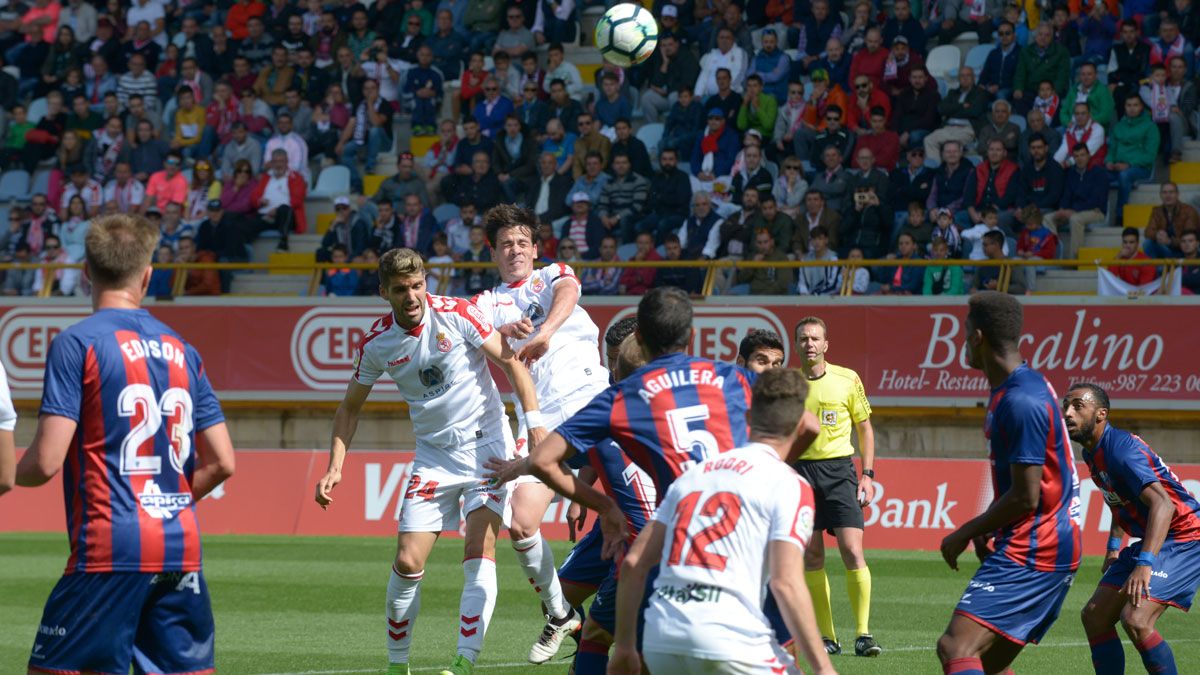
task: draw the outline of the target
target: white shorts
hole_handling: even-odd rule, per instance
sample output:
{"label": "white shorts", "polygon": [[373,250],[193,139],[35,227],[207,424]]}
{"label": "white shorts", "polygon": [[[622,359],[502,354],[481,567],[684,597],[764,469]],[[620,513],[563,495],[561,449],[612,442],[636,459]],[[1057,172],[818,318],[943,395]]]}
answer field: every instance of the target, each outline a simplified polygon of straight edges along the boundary
{"label": "white shorts", "polygon": [[425,461],[419,448],[411,476],[405,490],[399,522],[399,532],[431,532],[458,531],[461,520],[475,510],[485,507],[500,515],[505,527],[509,525],[511,488],[508,484],[492,485],[482,477],[485,470],[483,464],[491,457],[512,459],[514,446],[511,436],[507,429],[503,439],[491,443],[478,445],[475,449],[477,468],[474,475],[463,475]]}
{"label": "white shorts", "polygon": [[764,652],[764,658],[757,662],[721,660],[688,655],[671,654],[652,651],[648,648],[644,648],[643,657],[650,672],[654,675],[679,675],[702,674],[725,675],[777,675],[782,672],[791,673],[801,673],[790,656],[776,644],[771,652]]}
{"label": "white shorts", "polygon": [[[594,397],[605,390],[608,386],[601,383],[587,384],[584,389],[565,401],[546,410],[541,411],[542,417],[548,431],[552,431],[572,417],[591,401]],[[520,414],[518,424],[518,431],[516,443],[516,456],[521,457],[527,456],[530,449],[528,443],[528,431],[523,414]],[[518,477],[513,483],[513,487],[528,483],[541,483],[539,479],[529,474]],[[555,501],[560,498],[556,494]]]}

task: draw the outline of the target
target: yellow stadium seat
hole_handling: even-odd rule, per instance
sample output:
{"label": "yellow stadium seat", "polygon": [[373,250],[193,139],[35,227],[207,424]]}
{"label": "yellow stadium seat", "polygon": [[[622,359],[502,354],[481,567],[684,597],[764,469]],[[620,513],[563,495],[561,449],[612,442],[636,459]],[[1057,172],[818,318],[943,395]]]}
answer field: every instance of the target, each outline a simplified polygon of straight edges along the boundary
{"label": "yellow stadium seat", "polygon": [[439,136],[413,136],[410,141],[410,147],[409,152],[418,158],[426,154],[432,146],[439,140]]}
{"label": "yellow stadium seat", "polygon": [[363,194],[368,197],[373,197],[379,189],[380,186],[387,177],[383,175],[369,174],[363,177]]}
{"label": "yellow stadium seat", "polygon": [[596,74],[603,66],[599,63],[593,64],[576,64],[581,76],[581,80],[585,89],[595,86],[595,81]]}
{"label": "yellow stadium seat", "polygon": [[[309,265],[315,263],[315,252],[274,252],[270,254],[269,261],[270,265],[293,265],[297,264],[304,265]],[[269,274],[287,274],[291,275],[302,274],[308,271],[303,269],[294,269],[271,269]]]}
{"label": "yellow stadium seat", "polygon": [[1190,184],[1200,184],[1200,162],[1179,162],[1170,166],[1170,176],[1172,181],[1182,186]]}
{"label": "yellow stadium seat", "polygon": [[1153,204],[1127,204],[1124,206],[1123,217],[1124,225],[1129,227],[1144,228],[1148,225],[1151,213],[1155,205]]}
{"label": "yellow stadium seat", "polygon": [[1099,247],[1081,247],[1076,258],[1082,263],[1087,263],[1078,265],[1076,269],[1083,270],[1096,270],[1095,260],[1104,261],[1111,260],[1116,258],[1119,252],[1119,248]]}
{"label": "yellow stadium seat", "polygon": [[327,232],[335,217],[334,212],[324,212],[317,214],[316,227],[316,233],[324,235]]}

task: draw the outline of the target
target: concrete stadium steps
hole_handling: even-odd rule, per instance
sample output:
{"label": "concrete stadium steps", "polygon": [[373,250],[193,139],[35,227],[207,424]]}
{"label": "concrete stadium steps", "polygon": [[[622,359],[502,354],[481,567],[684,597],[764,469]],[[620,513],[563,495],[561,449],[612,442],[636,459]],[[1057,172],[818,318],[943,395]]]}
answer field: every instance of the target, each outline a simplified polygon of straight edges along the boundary
{"label": "concrete stadium steps", "polygon": [[252,273],[235,275],[231,285],[231,293],[237,295],[277,295],[298,296],[307,294],[310,278],[310,274],[265,274]]}
{"label": "concrete stadium steps", "polygon": [[1097,248],[1119,248],[1121,241],[1121,228],[1111,227],[1099,227],[1087,233],[1082,247]]}
{"label": "concrete stadium steps", "polygon": [[1039,294],[1075,294],[1094,295],[1096,291],[1096,274],[1095,270],[1083,271],[1064,269],[1053,269],[1038,277],[1035,292]]}
{"label": "concrete stadium steps", "polygon": [[[277,236],[261,236],[252,245],[253,254],[251,262],[269,262],[272,255],[275,251],[279,241]],[[322,238],[321,234],[294,234],[289,237],[289,247],[291,252],[300,253],[311,253],[316,251]]]}

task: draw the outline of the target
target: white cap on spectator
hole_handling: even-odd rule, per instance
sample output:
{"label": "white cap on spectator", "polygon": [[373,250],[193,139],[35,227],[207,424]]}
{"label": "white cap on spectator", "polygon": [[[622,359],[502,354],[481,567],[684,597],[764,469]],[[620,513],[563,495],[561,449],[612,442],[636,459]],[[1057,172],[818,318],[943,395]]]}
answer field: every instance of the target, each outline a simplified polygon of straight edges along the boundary
{"label": "white cap on spectator", "polygon": [[678,10],[676,6],[672,4],[666,4],[662,9],[662,17],[669,17],[678,18]]}
{"label": "white cap on spectator", "polygon": [[580,191],[576,192],[572,196],[572,203],[585,202],[590,202],[590,197],[587,192]]}
{"label": "white cap on spectator", "polygon": [[334,206],[350,206],[350,201],[348,197],[344,196],[340,196],[334,199]]}

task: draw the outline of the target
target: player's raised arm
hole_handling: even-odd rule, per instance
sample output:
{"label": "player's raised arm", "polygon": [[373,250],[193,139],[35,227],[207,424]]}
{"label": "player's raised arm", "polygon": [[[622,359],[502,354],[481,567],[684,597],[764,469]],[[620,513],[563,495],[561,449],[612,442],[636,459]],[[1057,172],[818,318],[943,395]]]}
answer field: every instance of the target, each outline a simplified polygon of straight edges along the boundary
{"label": "player's raised arm", "polygon": [[535,386],[527,368],[516,356],[498,332],[494,332],[483,342],[482,349],[487,358],[501,368],[505,373],[523,410],[527,427],[529,431],[529,444],[535,445],[545,439],[547,433],[541,417]]}
{"label": "player's raised arm", "polygon": [[640,658],[637,648],[638,611],[642,604],[648,573],[662,558],[666,526],[657,520],[648,523],[626,554],[620,568],[616,605],[616,629],[614,637],[614,650],[609,661],[609,672],[635,675],[640,672]]}
{"label": "player's raised arm", "polygon": [[226,423],[222,422],[203,429],[199,434],[202,443],[197,443],[197,468],[194,473],[192,483],[192,493],[194,501],[199,501],[224,481],[233,476],[235,465],[234,447]]}
{"label": "player's raised arm", "polygon": [[356,431],[359,415],[373,385],[360,384],[357,380],[351,380],[343,399],[335,413],[331,443],[329,462],[326,473],[317,484],[315,500],[325,510],[333,500],[330,493],[341,480],[341,473],[347,449]]}
{"label": "player's raised arm", "polygon": [[993,502],[985,512],[964,524],[945,538],[940,546],[943,557],[951,568],[957,570],[957,558],[965,549],[967,544],[974,539],[995,531],[1033,512],[1037,507],[1040,499],[1041,479],[1044,466],[1040,464],[1011,464],[1011,488]]}
{"label": "player's raised arm", "polygon": [[42,415],[39,419],[38,427],[34,439],[18,464],[16,474],[16,484],[23,487],[36,487],[44,484],[56,475],[61,469],[78,425],[76,421],[59,415]]}
{"label": "player's raised arm", "polygon": [[803,550],[789,542],[776,540],[769,543],[768,549],[770,576],[769,587],[777,603],[783,610],[783,619],[801,652],[817,674],[834,673],[828,654],[824,647],[821,634],[816,624],[812,600],[803,576],[804,558]]}
{"label": "player's raised arm", "polygon": [[[1175,506],[1160,481],[1147,484],[1141,491],[1138,498],[1150,509],[1140,552],[1151,554],[1152,558],[1158,555],[1169,532],[1175,512]],[[1139,564],[1129,576],[1123,589],[1124,594],[1128,596],[1131,603],[1136,608],[1146,601],[1146,595],[1149,589],[1153,566]]]}
{"label": "player's raised arm", "polygon": [[[553,298],[550,309],[540,327],[538,334],[523,346],[517,355],[517,359],[525,363],[529,363],[539,358],[545,354],[550,343],[550,339],[554,334],[571,315],[579,301],[580,293],[580,286],[572,274],[570,279],[555,283],[553,289]],[[563,275],[571,269],[560,263],[556,264],[563,269]]]}
{"label": "player's raised arm", "polygon": [[615,501],[569,471],[562,463],[576,452],[561,434],[553,432],[544,440],[532,448],[529,455],[530,472],[555,492],[596,512],[599,519],[604,537],[604,558],[609,559],[618,553],[627,533],[626,521]]}

